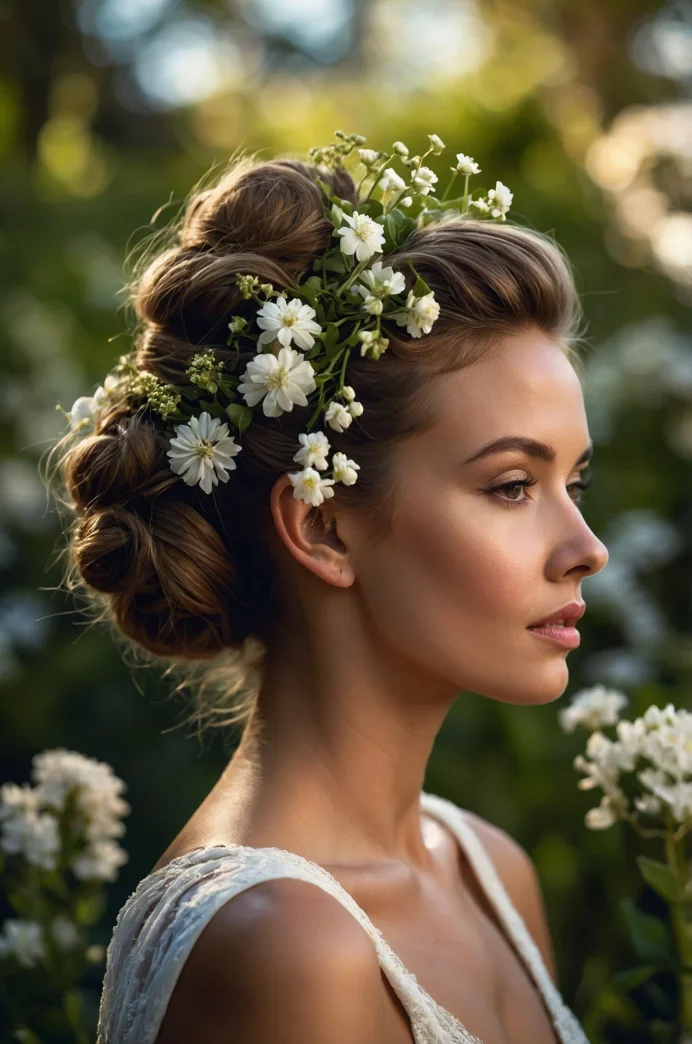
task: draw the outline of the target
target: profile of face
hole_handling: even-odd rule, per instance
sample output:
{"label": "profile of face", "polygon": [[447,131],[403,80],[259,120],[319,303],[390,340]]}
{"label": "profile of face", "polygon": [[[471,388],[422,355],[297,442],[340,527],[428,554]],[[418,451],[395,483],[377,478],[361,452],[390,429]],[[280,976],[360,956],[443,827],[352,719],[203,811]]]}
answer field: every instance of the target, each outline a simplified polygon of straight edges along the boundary
{"label": "profile of face", "polygon": [[[539,704],[554,700],[563,693],[568,683],[567,648],[527,629],[570,601],[583,601],[582,580],[604,568],[609,552],[585,522],[580,506],[585,454],[590,444],[580,379],[558,345],[537,328],[510,335],[470,367],[437,377],[440,405],[432,427],[401,442],[395,458],[401,499],[391,530],[380,543],[356,538],[349,541],[349,559],[363,605],[381,640],[435,676],[447,680],[460,691],[472,691],[510,704]],[[509,435],[545,443],[555,452],[552,460],[537,458],[518,448],[472,458],[489,443]]]}

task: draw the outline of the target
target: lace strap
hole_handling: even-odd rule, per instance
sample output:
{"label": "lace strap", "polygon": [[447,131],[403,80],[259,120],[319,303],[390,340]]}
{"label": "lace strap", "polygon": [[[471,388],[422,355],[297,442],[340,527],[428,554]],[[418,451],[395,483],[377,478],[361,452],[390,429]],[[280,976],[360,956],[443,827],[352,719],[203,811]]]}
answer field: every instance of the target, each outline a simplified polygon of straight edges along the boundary
{"label": "lace strap", "polygon": [[546,967],[541,953],[527,928],[524,920],[512,902],[485,848],[466,818],[462,809],[447,799],[423,792],[421,796],[422,809],[440,818],[457,838],[475,871],[481,885],[497,913],[509,936],[515,944],[544,999],[560,1039],[565,1044],[590,1044],[575,1016],[565,1004]]}

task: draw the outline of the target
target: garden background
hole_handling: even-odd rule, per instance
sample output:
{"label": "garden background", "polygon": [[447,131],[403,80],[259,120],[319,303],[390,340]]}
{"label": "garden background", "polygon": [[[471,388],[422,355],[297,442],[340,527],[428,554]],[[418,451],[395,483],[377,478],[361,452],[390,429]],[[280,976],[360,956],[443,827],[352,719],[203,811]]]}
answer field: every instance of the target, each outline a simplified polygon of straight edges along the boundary
{"label": "garden background", "polygon": [[[625,894],[657,913],[662,902],[643,885],[632,856],[641,843],[624,827],[589,832],[582,819],[594,796],[579,790],[572,762],[585,737],[560,730],[557,712],[579,688],[602,681],[629,693],[632,717],[654,701],[692,708],[692,104],[692,5],[634,0],[521,0],[512,3],[432,0],[3,0],[0,17],[0,780],[28,781],[33,753],[60,745],[106,761],[127,784],[127,863],[108,889],[108,909],[92,940],[107,944],[117,911],[217,779],[238,737],[215,730],[201,740],[182,722],[187,709],[160,674],[125,662],[107,629],[94,626],[60,588],[63,568],[58,518],[38,477],[38,460],[65,425],[56,408],[93,391],[120,352],[129,350],[127,318],[121,306],[125,258],[177,211],[187,191],[213,164],[221,168],[237,147],[304,156],[310,146],[328,144],[336,128],[365,134],[372,149],[403,139],[414,153],[425,151],[429,131],[447,142],[447,154],[427,161],[442,177],[453,152],[465,151],[515,192],[511,219],[554,234],[573,260],[590,328],[584,386],[596,455],[583,513],[611,552],[606,569],[583,584],[587,607],[580,649],[570,654],[570,688],[558,703],[531,709],[497,704],[470,693],[459,696],[439,736],[424,785],[502,826],[524,846],[537,864],[557,952],[560,988],[593,1042],[647,1042],[675,997],[664,975],[627,992],[612,985],[612,974],[635,963],[617,902]],[[102,967],[94,967],[86,984],[88,1011],[95,1017]]]}

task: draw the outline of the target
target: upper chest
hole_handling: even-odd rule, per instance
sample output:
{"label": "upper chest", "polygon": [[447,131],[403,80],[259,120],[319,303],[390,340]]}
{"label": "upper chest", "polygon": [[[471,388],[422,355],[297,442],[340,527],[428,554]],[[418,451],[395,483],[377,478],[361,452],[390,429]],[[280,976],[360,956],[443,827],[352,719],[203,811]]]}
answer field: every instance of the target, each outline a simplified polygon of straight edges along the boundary
{"label": "upper chest", "polygon": [[[346,874],[335,869],[331,871],[380,931],[384,939],[426,992],[485,1044],[556,1044],[557,1038],[544,1002],[523,960],[510,941],[466,856],[442,825],[429,840],[436,857],[435,874],[413,880],[401,870],[380,875]],[[387,1031],[386,1044],[409,1044],[414,1039],[405,1010],[383,972],[383,997]]]}

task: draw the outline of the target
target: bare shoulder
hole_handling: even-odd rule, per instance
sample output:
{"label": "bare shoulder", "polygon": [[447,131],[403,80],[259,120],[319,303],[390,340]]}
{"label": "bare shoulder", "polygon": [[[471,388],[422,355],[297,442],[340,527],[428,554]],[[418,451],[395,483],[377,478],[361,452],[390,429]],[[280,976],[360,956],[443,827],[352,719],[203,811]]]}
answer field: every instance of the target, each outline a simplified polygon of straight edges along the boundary
{"label": "bare shoulder", "polygon": [[285,878],[255,884],[223,905],[202,932],[181,971],[155,1044],[187,1044],[192,1038],[199,1044],[227,1044],[231,1025],[233,1038],[248,1044],[322,1044],[326,1039],[335,1044],[381,1044],[384,998],[377,954],[369,936],[348,910],[320,887],[295,879]]}
{"label": "bare shoulder", "polygon": [[557,973],[555,957],[541,887],[536,868],[528,852],[507,831],[465,808],[464,816],[479,838],[491,859],[500,878],[514,905],[524,920],[529,931],[540,951],[552,979],[556,981]]}

